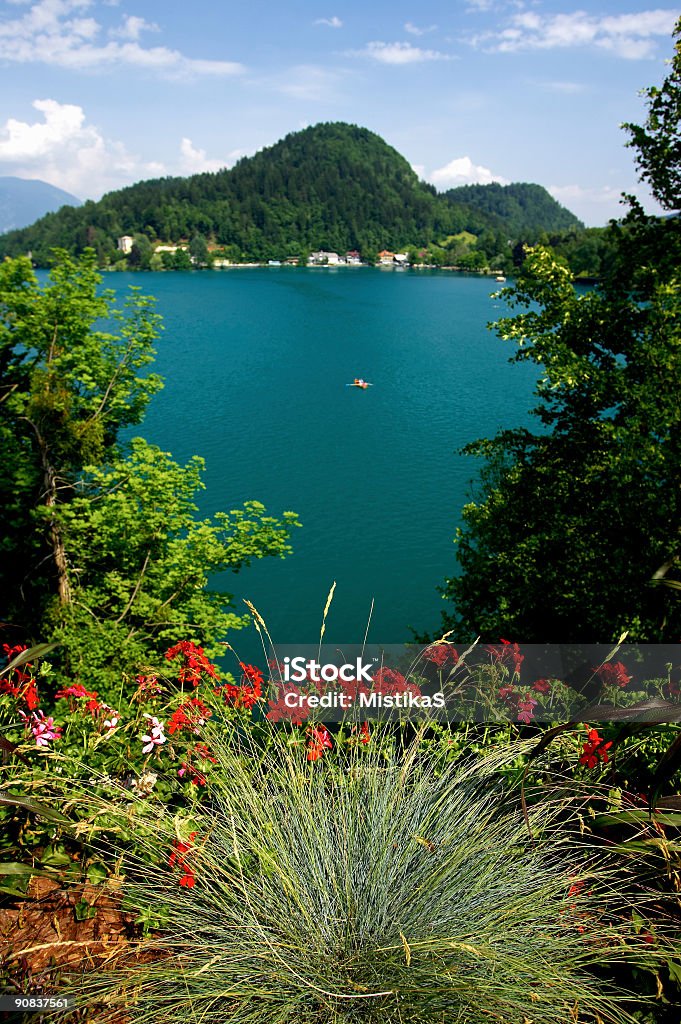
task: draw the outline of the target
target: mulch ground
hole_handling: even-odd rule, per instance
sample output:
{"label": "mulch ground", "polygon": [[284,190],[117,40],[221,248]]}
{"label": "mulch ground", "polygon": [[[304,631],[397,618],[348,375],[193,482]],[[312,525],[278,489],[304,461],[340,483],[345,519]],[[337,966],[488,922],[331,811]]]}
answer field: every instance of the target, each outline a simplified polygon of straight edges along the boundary
{"label": "mulch ground", "polygon": [[[82,972],[103,969],[121,953],[129,949],[141,937],[132,914],[120,910],[120,896],[110,889],[85,883],[65,890],[54,880],[33,876],[26,898],[0,909],[0,991],[36,995],[51,995],[57,992],[73,990],[69,980]],[[97,910],[94,916],[85,920],[77,920],[76,905],[83,901]],[[0,1021],[17,1020],[17,1016],[0,1012]],[[41,1019],[39,1014],[31,1014],[34,1023]]]}

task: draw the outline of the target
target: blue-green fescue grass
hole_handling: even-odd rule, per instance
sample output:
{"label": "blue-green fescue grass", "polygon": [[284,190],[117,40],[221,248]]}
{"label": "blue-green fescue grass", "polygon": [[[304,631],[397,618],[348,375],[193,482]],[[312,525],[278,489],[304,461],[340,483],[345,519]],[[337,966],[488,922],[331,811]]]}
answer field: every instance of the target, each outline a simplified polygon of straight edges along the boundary
{"label": "blue-green fescue grass", "polygon": [[[386,754],[373,737],[367,746],[356,745],[312,764],[278,732],[265,752],[246,740],[227,742],[216,733],[209,741],[222,766],[208,804],[177,813],[126,793],[108,799],[78,796],[81,834],[117,823],[121,838],[123,891],[137,906],[154,908],[164,920],[162,931],[114,956],[96,975],[87,971],[73,982],[92,1022],[247,1024],[434,1024],[564,1024],[587,1021],[625,1024],[638,996],[618,990],[607,976],[625,963],[653,966],[674,949],[658,928],[653,943],[632,931],[631,911],[646,919],[649,900],[627,868],[580,836],[574,799],[555,794],[530,808],[526,821],[515,793],[503,792],[497,770],[519,753],[509,749],[483,761],[457,763],[433,758],[418,743]],[[196,881],[192,888],[179,885],[183,870],[168,863],[173,844],[197,832],[190,852],[182,854]],[[125,856],[125,836],[134,837],[144,856]]]}

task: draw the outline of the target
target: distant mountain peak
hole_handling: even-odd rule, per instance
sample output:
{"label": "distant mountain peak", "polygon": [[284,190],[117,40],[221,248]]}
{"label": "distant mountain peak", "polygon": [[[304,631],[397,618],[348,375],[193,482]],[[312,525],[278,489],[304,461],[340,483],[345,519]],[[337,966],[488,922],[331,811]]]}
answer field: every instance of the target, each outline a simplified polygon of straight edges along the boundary
{"label": "distant mountain peak", "polygon": [[65,205],[80,206],[81,200],[65,191],[39,179],[28,179],[12,176],[0,176],[0,233],[26,227],[47,213],[56,211]]}

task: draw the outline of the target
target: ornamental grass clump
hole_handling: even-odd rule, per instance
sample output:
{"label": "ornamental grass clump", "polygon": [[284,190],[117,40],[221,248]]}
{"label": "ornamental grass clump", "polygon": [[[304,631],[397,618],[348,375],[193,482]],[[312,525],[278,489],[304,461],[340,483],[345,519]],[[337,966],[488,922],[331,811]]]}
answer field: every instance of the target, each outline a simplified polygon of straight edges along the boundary
{"label": "ornamental grass clump", "polygon": [[[112,958],[104,970],[74,982],[91,1021],[240,1024],[422,1024],[458,1022],[469,1024],[557,1024],[587,1020],[603,1024],[633,1021],[624,1006],[639,997],[619,990],[611,979],[622,964],[651,965],[671,951],[660,933],[641,932],[648,899],[627,871],[578,836],[571,800],[555,795],[522,813],[517,792],[506,793],[495,773],[517,750],[480,762],[455,763],[436,759],[417,743],[406,750],[378,743],[337,745],[333,758],[311,761],[281,733],[274,733],[265,754],[249,740],[228,743],[211,736],[211,748],[222,767],[209,803],[180,813],[126,795],[125,835],[146,846],[144,857],[123,858],[124,893],[140,907],[155,908],[164,926],[142,944]],[[110,820],[115,801],[104,808]],[[635,907],[638,935],[631,926]]]}

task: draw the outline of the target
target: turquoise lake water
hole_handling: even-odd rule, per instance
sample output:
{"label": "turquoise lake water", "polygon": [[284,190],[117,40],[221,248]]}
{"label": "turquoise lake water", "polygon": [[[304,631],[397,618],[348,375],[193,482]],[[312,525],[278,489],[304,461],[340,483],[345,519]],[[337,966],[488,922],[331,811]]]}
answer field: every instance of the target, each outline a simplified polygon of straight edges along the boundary
{"label": "turquoise lake water", "polygon": [[[158,344],[157,370],[167,379],[165,389],[153,400],[140,433],[184,462],[195,453],[206,458],[206,490],[200,498],[201,514],[234,508],[247,499],[259,499],[274,516],[285,510],[297,510],[304,526],[293,534],[294,554],[285,560],[266,559],[219,583],[237,599],[249,598],[262,613],[276,642],[283,644],[316,642],[328,588],[338,582],[324,638],[333,644],[362,641],[372,599],[375,603],[370,638],[381,644],[409,641],[409,626],[421,631],[437,628],[443,603],[435,588],[455,571],[453,535],[477,472],[477,460],[456,454],[461,445],[506,427],[527,423],[536,373],[532,366],[508,364],[512,349],[485,327],[506,309],[493,297],[495,281],[443,272],[404,272],[363,268],[330,269],[262,268],[216,272],[109,274],[104,282],[118,291],[133,283],[155,297],[166,327]],[[256,637],[232,637],[242,656],[253,657]],[[344,386],[357,375],[374,384],[366,392]]]}

